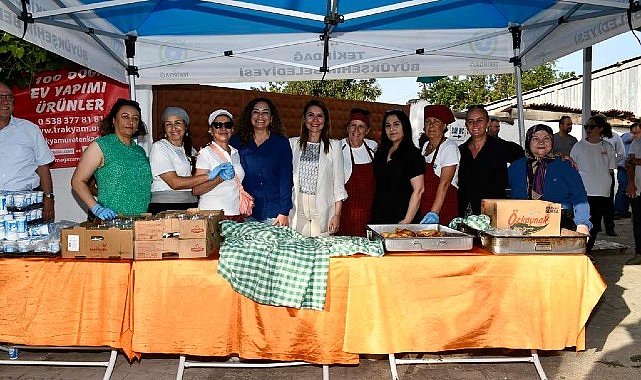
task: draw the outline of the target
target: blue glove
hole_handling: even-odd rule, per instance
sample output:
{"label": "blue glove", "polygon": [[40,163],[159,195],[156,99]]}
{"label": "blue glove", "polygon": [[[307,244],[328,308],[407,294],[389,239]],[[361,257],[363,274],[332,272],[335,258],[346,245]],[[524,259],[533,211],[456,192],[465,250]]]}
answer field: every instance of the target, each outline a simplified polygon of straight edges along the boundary
{"label": "blue glove", "polygon": [[224,168],[220,173],[220,177],[224,180],[229,180],[234,178],[235,174],[234,168],[231,164],[228,168]]}
{"label": "blue glove", "polygon": [[215,179],[221,172],[224,169],[228,167],[232,167],[230,162],[225,162],[220,164],[211,170],[208,174],[208,178],[210,181]]}
{"label": "blue glove", "polygon": [[99,218],[103,220],[111,220],[116,218],[116,213],[112,210],[108,208],[104,207],[99,204],[97,204],[93,206],[91,210],[94,215]]}
{"label": "blue glove", "polygon": [[423,218],[420,223],[423,224],[438,224],[439,222],[439,216],[437,213],[433,212],[428,212]]}

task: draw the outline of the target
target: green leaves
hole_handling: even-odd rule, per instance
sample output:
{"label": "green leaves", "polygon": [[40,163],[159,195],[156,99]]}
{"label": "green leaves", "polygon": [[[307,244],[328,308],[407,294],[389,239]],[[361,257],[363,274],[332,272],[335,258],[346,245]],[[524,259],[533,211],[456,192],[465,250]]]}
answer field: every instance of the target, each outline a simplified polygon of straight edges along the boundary
{"label": "green leaves", "polygon": [[0,81],[5,82],[8,86],[17,85],[23,88],[30,84],[34,76],[38,72],[57,69],[61,67],[71,65],[71,62],[57,55],[12,35],[6,32],[0,30],[0,62],[2,62],[2,66],[0,66]]}
{"label": "green leaves", "polygon": [[256,90],[283,93],[299,95],[307,95],[349,100],[368,101],[375,101],[383,92],[375,79],[358,80],[352,79],[345,80],[307,81],[275,82],[269,82],[267,86],[252,89]]}
{"label": "green leaves", "polygon": [[[482,104],[516,95],[516,85],[514,74],[495,74],[482,76],[453,76],[444,78],[430,84],[423,85],[423,88],[419,94],[420,99],[424,99],[433,104],[443,104],[450,105],[454,110],[461,111],[466,109],[469,104]],[[566,79],[574,76],[574,72],[558,72],[555,67],[555,62],[549,62],[522,73],[523,91],[527,91],[553,83],[562,79]]]}

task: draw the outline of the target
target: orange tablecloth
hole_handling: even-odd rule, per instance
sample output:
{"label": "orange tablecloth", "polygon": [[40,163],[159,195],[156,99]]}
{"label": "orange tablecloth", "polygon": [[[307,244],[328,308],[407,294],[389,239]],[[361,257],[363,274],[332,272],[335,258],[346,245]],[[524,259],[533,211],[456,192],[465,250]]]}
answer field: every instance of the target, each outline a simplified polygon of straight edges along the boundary
{"label": "orange tablecloth", "polygon": [[286,361],[302,360],[313,363],[326,364],[336,363],[357,364],[359,355],[342,351],[345,326],[345,315],[349,274],[343,271],[349,268],[337,268],[330,271],[332,275],[329,280],[326,306],[323,312],[305,309],[301,310],[257,304],[233,291],[228,283],[216,273],[218,261],[209,260],[175,260],[171,261],[138,261],[134,262],[133,321],[133,350],[140,353],[167,353],[209,356],[225,356],[237,352],[242,358],[268,359]]}
{"label": "orange tablecloth", "polygon": [[492,255],[487,256],[388,256],[381,258],[331,258],[330,273],[332,280],[337,273],[349,272],[349,284],[343,351],[364,353],[431,352],[457,349],[499,347],[518,349],[556,350],[574,346],[579,350],[585,349],[585,325],[592,310],[607,286],[586,255]]}
{"label": "orange tablecloth", "polygon": [[432,352],[455,349],[497,347],[554,350],[574,346],[580,350],[585,348],[585,325],[589,315],[605,289],[605,284],[588,258],[583,255],[432,255],[428,256],[404,256],[331,258],[327,303],[325,311],[298,310],[260,305],[235,293],[216,272],[217,261],[197,260],[134,262],[133,332],[132,350],[142,353],[169,353],[214,356],[223,356],[238,352],[241,357],[281,360],[302,360],[318,364],[357,363],[357,353]]}
{"label": "orange tablecloth", "polygon": [[131,358],[133,353],[131,349],[131,332],[129,328],[129,291],[131,268],[131,262],[111,262],[41,259],[15,259],[0,259],[0,342],[40,346],[106,346],[123,349]]}

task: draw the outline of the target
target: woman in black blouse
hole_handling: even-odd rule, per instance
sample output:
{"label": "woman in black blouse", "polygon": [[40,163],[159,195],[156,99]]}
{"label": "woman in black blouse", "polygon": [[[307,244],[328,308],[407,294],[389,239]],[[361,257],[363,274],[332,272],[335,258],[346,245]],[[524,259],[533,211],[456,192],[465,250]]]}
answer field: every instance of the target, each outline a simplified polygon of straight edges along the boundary
{"label": "woman in black blouse", "polygon": [[386,111],[382,126],[381,143],[374,158],[374,173],[376,181],[376,189],[373,204],[372,224],[402,224],[419,223],[421,215],[419,208],[422,194],[424,190],[424,160],[418,148],[413,144],[411,126],[408,116],[401,109]]}

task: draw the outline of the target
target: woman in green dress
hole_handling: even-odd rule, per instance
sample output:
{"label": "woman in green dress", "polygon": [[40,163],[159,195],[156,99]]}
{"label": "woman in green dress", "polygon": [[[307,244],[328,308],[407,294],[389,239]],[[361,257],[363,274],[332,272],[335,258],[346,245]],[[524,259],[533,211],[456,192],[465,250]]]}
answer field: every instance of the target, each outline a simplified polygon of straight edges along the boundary
{"label": "woman in green dress", "polygon": [[[101,124],[101,129],[103,136],[91,142],[84,152],[75,170],[71,180],[72,190],[95,216],[103,220],[112,220],[119,214],[124,215],[138,215],[146,212],[151,196],[152,175],[148,159],[143,148],[138,145],[133,138],[147,134],[145,123],[140,120],[141,110],[139,104],[135,101],[119,98]],[[95,176],[97,191],[97,200],[92,194],[89,184],[91,176]]]}

